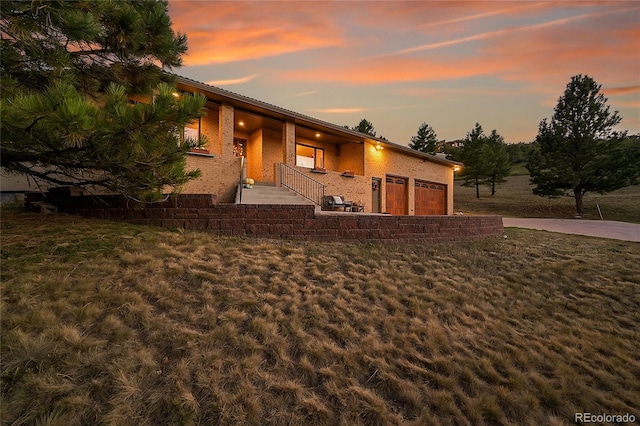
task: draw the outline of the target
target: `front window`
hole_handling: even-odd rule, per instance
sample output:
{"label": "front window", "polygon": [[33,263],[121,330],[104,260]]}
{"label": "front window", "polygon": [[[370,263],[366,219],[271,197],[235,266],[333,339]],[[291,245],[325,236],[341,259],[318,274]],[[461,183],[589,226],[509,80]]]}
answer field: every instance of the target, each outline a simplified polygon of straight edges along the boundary
{"label": "front window", "polygon": [[198,118],[188,123],[187,123],[183,129],[182,135],[181,142],[188,144],[191,148],[197,148],[200,138],[200,118]]}
{"label": "front window", "polygon": [[309,168],[316,169],[320,169],[324,168],[324,149],[306,145],[296,144],[296,166]]}

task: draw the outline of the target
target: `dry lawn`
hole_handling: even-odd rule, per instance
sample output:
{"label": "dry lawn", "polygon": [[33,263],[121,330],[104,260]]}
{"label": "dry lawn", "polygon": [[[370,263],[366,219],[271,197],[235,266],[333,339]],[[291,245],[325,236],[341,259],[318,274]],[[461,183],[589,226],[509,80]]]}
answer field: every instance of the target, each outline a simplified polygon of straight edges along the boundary
{"label": "dry lawn", "polygon": [[[490,196],[490,188],[485,186],[480,188],[481,199],[476,199],[475,187],[462,187],[463,180],[456,180],[454,191],[454,211],[462,211],[467,214],[495,214],[510,217],[573,218],[575,214],[575,198],[566,196],[555,198],[541,197],[533,194],[528,175],[509,176],[506,183],[497,186],[497,190],[494,196]],[[634,185],[607,194],[587,193],[584,198],[584,203],[586,212],[585,219],[601,219],[596,206],[599,205],[605,220],[611,220],[640,223],[640,185]]]}
{"label": "dry lawn", "polygon": [[5,209],[2,213],[2,402],[1,423],[18,425],[99,424],[128,425],[289,425],[572,424],[574,412],[633,414],[640,419],[640,244],[509,229],[506,237],[470,243],[431,245],[337,244],[218,238],[195,232],[178,232],[57,215],[47,217]]}

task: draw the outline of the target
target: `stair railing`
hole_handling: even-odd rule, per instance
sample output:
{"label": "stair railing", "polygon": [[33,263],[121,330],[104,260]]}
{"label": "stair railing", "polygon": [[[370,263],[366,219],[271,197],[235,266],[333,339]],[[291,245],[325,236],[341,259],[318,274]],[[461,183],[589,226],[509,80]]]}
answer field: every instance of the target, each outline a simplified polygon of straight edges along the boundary
{"label": "stair railing", "polygon": [[311,201],[317,205],[321,206],[325,191],[325,185],[313,179],[290,166],[283,163],[278,163],[277,167],[278,179],[280,186],[288,188],[299,195]]}
{"label": "stair railing", "polygon": [[236,204],[242,204],[242,195],[244,182],[246,173],[245,168],[245,157],[241,157],[240,168],[239,184],[238,185],[236,195]]}

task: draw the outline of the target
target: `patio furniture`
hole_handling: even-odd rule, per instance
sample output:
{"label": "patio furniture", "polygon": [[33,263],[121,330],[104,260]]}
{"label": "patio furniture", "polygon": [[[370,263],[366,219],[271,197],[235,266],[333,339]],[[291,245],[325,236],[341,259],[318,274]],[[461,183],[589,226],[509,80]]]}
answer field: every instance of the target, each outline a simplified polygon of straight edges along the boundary
{"label": "patio furniture", "polygon": [[332,211],[338,208],[343,208],[344,212],[351,211],[353,201],[345,201],[343,196],[328,195],[323,197],[322,210],[328,211]]}

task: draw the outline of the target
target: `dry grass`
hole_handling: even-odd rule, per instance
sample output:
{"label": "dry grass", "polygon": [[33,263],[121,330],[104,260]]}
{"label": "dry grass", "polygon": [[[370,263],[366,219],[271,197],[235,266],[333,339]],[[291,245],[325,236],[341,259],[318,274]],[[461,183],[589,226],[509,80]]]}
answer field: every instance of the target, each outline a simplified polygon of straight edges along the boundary
{"label": "dry grass", "polygon": [[432,245],[325,244],[222,238],[62,216],[42,216],[6,210],[2,211],[2,422],[6,424],[236,425],[481,424],[570,424],[574,412],[631,413],[640,419],[640,244],[508,229],[508,237],[471,243]]}
{"label": "dry grass", "polygon": [[[571,197],[550,198],[533,195],[528,175],[509,176],[506,183],[497,186],[497,191],[494,196],[490,196],[490,188],[482,186],[480,190],[481,196],[480,200],[475,198],[475,188],[463,187],[461,179],[455,182],[454,210],[470,214],[495,214],[511,217],[572,218],[575,214],[575,199]],[[604,219],[640,223],[640,184],[618,190],[607,194],[587,193],[584,198],[586,219],[600,219],[596,205],[600,206]]]}

